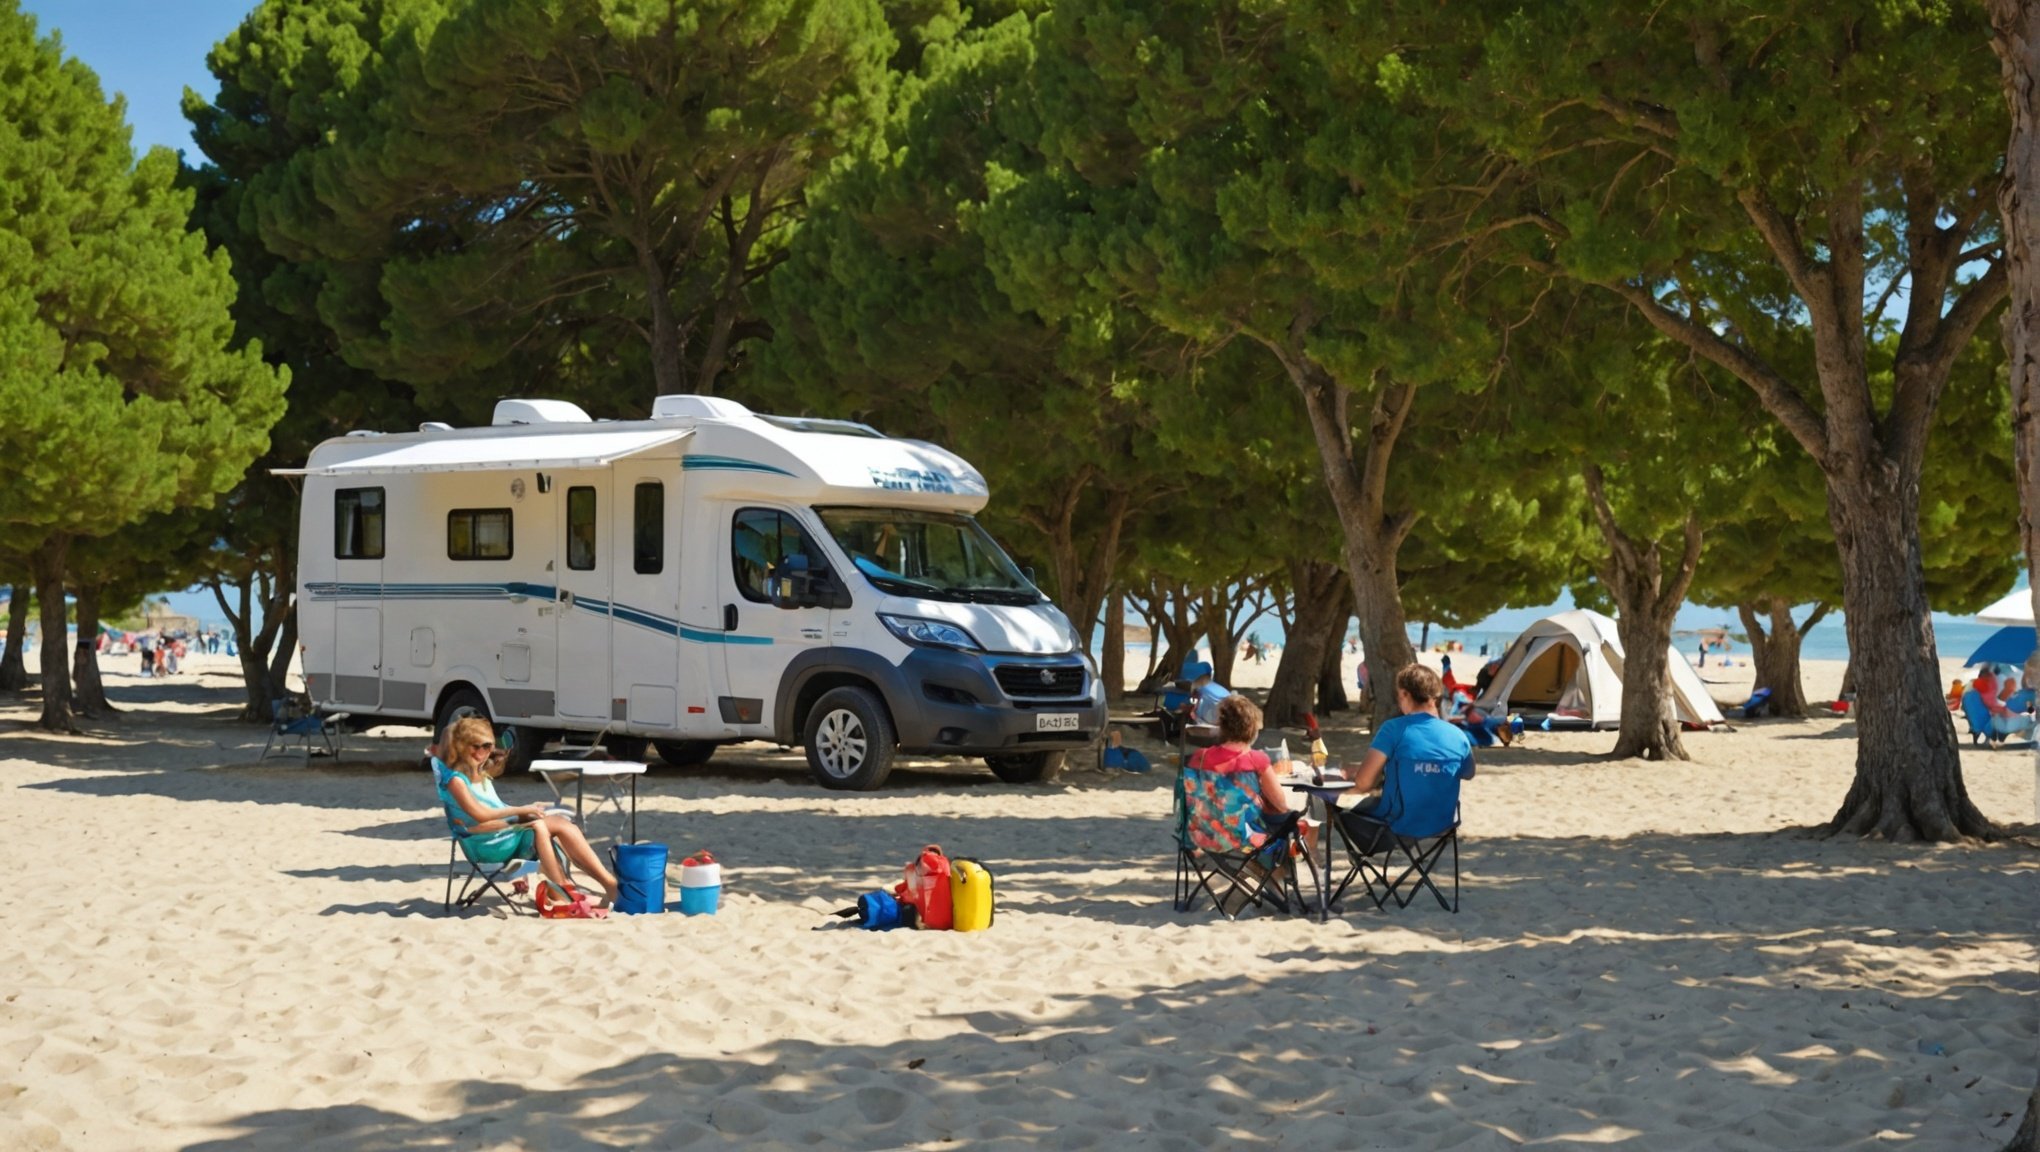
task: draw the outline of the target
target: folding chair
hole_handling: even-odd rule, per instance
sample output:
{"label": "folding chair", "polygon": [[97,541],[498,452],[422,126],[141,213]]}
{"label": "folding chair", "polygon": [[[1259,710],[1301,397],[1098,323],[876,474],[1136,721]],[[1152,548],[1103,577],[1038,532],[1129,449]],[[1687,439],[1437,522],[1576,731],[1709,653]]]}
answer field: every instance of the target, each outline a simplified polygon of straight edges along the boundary
{"label": "folding chair", "polygon": [[[1338,835],[1346,851],[1349,868],[1334,889],[1330,900],[1335,907],[1356,878],[1379,910],[1391,900],[1404,909],[1427,887],[1445,909],[1456,914],[1459,909],[1458,834],[1461,810],[1455,804],[1449,824],[1443,828],[1397,828],[1403,807],[1399,789],[1392,784],[1385,786],[1383,803],[1370,812],[1347,811],[1328,824],[1323,834]],[[1448,899],[1433,875],[1448,852],[1451,870],[1451,895]]]}
{"label": "folding chair", "polygon": [[303,752],[307,766],[315,751],[314,740],[322,742],[325,754],[337,759],[340,748],[335,735],[342,733],[341,722],[349,718],[350,713],[342,712],[323,714],[315,710],[307,712],[292,698],[279,698],[271,700],[272,726],[260,759],[266,759],[282,740],[280,751],[290,752],[290,742],[295,740]]}
{"label": "folding chair", "polygon": [[[536,858],[517,857],[501,862],[477,862],[466,848],[467,835],[453,818],[451,810],[452,800],[447,790],[450,770],[435,756],[427,756],[424,761],[432,774],[450,839],[446,892],[443,903],[443,913],[451,915],[456,908],[464,910],[473,906],[485,895],[492,892],[517,915],[536,914],[536,910],[520,904],[501,886],[540,871]],[[551,845],[564,870],[568,860],[556,842]],[[462,862],[468,866],[464,876],[458,867]],[[455,895],[455,880],[460,879],[459,894]]]}
{"label": "folding chair", "polygon": [[1252,792],[1255,777],[1250,774],[1211,772],[1185,765],[1178,773],[1173,797],[1176,852],[1175,911],[1190,913],[1204,896],[1221,916],[1232,921],[1249,907],[1294,914],[1306,910],[1298,867],[1308,870],[1311,889],[1316,887],[1316,864],[1300,844],[1299,812],[1291,812],[1268,829],[1263,845],[1255,846],[1241,837],[1236,816],[1242,804],[1259,804]]}

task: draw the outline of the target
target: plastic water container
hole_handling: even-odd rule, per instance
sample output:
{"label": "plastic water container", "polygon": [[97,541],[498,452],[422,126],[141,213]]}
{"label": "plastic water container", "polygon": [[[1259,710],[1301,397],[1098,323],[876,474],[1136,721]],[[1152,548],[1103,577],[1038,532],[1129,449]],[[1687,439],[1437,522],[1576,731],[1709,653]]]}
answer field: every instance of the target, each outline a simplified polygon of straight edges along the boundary
{"label": "plastic water container", "polygon": [[614,908],[617,912],[627,914],[652,914],[665,912],[665,886],[668,851],[666,845],[654,843],[613,844],[610,854],[620,891]]}
{"label": "plastic water container", "polygon": [[680,884],[680,912],[689,915],[712,915],[717,912],[722,885],[720,866],[708,851],[701,851],[683,861]]}

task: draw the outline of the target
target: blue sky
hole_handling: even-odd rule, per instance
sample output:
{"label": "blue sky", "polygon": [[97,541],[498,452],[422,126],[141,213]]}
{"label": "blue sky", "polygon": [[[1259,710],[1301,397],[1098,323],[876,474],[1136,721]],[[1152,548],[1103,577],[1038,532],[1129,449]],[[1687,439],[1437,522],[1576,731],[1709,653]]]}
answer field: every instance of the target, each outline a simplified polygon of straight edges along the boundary
{"label": "blue sky", "polygon": [[159,144],[185,152],[189,163],[199,159],[181,111],[182,93],[187,86],[210,98],[217,88],[204,62],[210,47],[234,29],[254,5],[253,0],[21,0],[21,9],[36,17],[40,32],[59,32],[65,51],[96,70],[106,91],[124,93],[137,151]]}

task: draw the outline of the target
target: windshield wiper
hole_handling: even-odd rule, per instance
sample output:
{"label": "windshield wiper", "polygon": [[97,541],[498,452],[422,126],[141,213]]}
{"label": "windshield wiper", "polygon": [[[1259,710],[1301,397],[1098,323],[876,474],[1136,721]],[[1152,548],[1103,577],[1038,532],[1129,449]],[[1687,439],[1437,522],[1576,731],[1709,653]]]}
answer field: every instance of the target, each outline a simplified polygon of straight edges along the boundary
{"label": "windshield wiper", "polygon": [[887,591],[904,594],[932,594],[936,596],[947,596],[953,591],[936,584],[901,576],[879,575],[866,572],[866,577],[876,586]]}

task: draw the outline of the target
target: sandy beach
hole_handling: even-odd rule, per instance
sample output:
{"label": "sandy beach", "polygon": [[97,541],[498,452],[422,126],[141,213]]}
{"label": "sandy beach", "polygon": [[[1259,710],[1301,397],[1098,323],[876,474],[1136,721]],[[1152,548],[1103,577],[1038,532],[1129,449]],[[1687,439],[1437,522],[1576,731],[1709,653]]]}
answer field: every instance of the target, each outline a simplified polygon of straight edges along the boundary
{"label": "sandy beach", "polygon": [[[722,914],[561,923],[493,914],[439,916],[447,846],[429,783],[415,768],[422,732],[390,729],[351,739],[341,761],[257,760],[264,731],[233,721],[239,689],[223,656],[167,684],[108,673],[123,718],[78,738],[36,733],[19,701],[0,709],[0,830],[20,867],[0,944],[0,1149],[1156,1148],[1293,1148],[1996,1149],[2031,1088],[2039,1003],[2033,756],[1964,748],[1967,786],[1988,817],[2023,826],[2023,840],[1987,846],[1922,848],[1813,840],[1790,830],[1831,816],[1851,780],[1853,725],[1832,719],[1689,736],[1690,765],[1606,761],[1614,734],[1543,735],[1486,757],[1466,792],[1463,910],[1351,908],[1327,925],[1270,917],[1231,923],[1170,910],[1169,776],[1105,775],[1081,765],[1052,786],[1008,787],[980,769],[915,761],[875,795],[828,794],[811,783],[797,755],[762,746],[726,750],[702,769],[655,768],[642,785],[641,835],[684,853],[712,847],[729,870]],[[982,935],[831,929],[826,913],[883,884],[924,841],[986,860],[1000,885],[998,922]],[[1334,755],[1357,758],[1366,738],[1347,721],[1330,732]],[[1708,671],[1722,701],[1747,691],[1747,668]],[[1808,694],[1831,696],[1840,667],[1813,665]],[[503,785],[515,803],[547,795],[536,780]]]}

